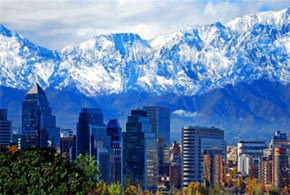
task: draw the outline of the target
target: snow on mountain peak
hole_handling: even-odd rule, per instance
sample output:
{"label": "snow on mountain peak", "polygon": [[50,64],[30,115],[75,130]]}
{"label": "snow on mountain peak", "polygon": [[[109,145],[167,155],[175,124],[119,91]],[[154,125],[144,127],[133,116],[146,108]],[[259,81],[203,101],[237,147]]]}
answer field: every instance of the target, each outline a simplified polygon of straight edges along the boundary
{"label": "snow on mountain peak", "polygon": [[103,35],[99,35],[77,45],[70,45],[58,52],[44,48],[32,43],[4,26],[0,25],[0,42],[1,85],[27,89],[36,81],[47,87],[75,89],[88,96],[94,96],[101,94],[121,93],[130,90],[139,90],[157,93],[172,93],[190,95],[204,93],[212,89],[222,87],[227,84],[236,84],[240,82],[250,82],[261,78],[279,82],[290,83],[289,53],[290,49],[289,16],[289,8],[276,12],[263,12],[237,18],[225,25],[219,22],[212,24],[187,27],[182,30],[159,36],[149,41],[142,39],[139,35],[131,33],[122,33]]}

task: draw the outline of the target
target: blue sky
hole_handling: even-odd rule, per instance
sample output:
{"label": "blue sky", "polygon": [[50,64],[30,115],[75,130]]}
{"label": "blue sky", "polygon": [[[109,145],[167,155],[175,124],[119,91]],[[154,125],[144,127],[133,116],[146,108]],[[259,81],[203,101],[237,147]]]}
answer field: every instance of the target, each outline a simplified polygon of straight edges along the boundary
{"label": "blue sky", "polygon": [[140,36],[146,39],[150,39],[157,35],[177,30],[187,25],[191,25],[213,23],[217,21],[225,23],[236,17],[261,11],[281,10],[290,6],[290,0],[187,0],[98,0],[80,1],[72,0],[0,0],[0,14],[1,22],[9,28],[15,30],[31,40],[43,46],[53,49],[60,49],[69,44],[75,44],[88,39],[96,35],[120,32],[131,32],[140,34]]}

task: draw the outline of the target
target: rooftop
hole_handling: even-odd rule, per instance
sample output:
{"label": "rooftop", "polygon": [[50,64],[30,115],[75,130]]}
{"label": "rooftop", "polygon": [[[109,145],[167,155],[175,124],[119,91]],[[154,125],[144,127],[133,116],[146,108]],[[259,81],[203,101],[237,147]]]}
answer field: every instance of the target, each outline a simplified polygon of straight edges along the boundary
{"label": "rooftop", "polygon": [[38,83],[35,83],[31,89],[26,93],[28,94],[45,94],[45,93]]}

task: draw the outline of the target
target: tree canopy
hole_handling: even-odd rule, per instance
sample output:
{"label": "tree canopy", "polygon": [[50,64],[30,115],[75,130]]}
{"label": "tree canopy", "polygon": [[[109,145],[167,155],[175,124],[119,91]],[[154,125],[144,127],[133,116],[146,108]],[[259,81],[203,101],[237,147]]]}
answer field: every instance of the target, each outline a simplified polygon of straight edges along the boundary
{"label": "tree canopy", "polygon": [[90,190],[89,187],[93,186],[92,178],[96,178],[98,173],[96,166],[90,167],[94,159],[87,159],[86,157],[82,157],[74,163],[71,163],[53,150],[51,149],[44,149],[40,150],[34,149],[28,149],[15,152],[0,153],[0,194],[50,194],[74,194],[82,192],[86,192]]}

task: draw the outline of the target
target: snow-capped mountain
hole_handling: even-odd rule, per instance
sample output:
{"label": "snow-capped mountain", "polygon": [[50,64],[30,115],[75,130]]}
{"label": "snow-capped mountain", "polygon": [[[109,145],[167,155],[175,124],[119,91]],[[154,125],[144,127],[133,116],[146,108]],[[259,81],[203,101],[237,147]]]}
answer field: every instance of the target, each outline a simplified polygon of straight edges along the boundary
{"label": "snow-capped mountain", "polygon": [[0,85],[22,89],[27,89],[36,81],[47,87],[76,89],[87,96],[96,96],[100,94],[115,94],[135,90],[162,94],[171,93],[187,95],[202,94],[216,88],[220,88],[228,84],[237,84],[241,82],[249,83],[259,79],[263,79],[285,83],[290,83],[290,68],[289,64],[290,44],[289,8],[275,12],[264,12],[237,18],[225,25],[218,22],[214,24],[195,26],[157,37],[149,41],[142,39],[138,34],[125,33],[97,36],[78,45],[70,45],[59,51],[54,51],[38,46],[2,25],[0,27],[0,58],[1,72]]}

